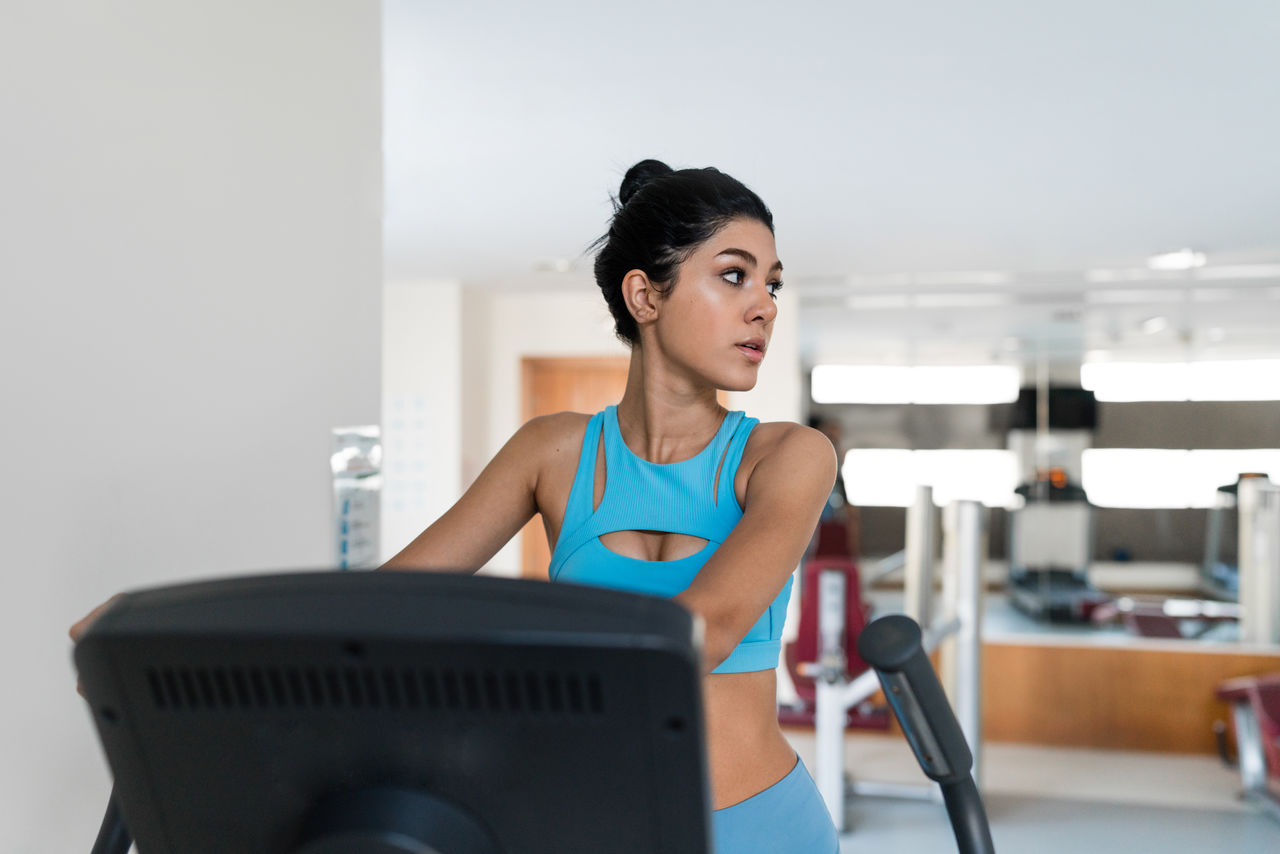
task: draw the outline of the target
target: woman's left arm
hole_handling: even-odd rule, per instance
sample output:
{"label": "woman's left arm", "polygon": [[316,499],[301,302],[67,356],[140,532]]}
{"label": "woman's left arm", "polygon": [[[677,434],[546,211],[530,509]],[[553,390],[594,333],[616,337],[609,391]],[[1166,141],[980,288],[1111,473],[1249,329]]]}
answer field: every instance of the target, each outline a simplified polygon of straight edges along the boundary
{"label": "woman's left arm", "polygon": [[752,470],[746,486],[743,517],[684,592],[673,599],[705,620],[704,671],[708,673],[722,663],[778,594],[802,558],[836,478],[837,462],[833,446],[820,431],[800,425],[790,425],[774,441]]}

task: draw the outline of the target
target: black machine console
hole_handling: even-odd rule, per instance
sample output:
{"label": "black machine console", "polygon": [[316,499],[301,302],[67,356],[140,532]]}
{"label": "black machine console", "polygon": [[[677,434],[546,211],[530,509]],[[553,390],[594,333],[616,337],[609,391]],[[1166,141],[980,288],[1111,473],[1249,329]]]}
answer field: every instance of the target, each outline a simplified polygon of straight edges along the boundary
{"label": "black machine console", "polygon": [[113,797],[129,833],[108,815],[98,850],[126,851],[130,833],[142,854],[515,854],[642,854],[710,851],[709,800],[703,743],[699,657],[692,617],[674,602],[604,589],[438,573],[327,572],[252,577],[175,586],[125,595],[91,626],[74,651],[80,678],[115,780]]}

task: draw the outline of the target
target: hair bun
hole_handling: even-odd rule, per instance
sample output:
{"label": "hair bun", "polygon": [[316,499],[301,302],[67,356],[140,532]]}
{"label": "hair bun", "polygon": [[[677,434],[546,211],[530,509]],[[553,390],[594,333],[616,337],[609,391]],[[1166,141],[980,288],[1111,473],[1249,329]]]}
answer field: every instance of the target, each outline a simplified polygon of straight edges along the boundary
{"label": "hair bun", "polygon": [[619,201],[621,205],[626,205],[636,192],[656,179],[672,174],[674,170],[663,162],[655,159],[646,159],[635,164],[628,170],[623,179],[619,194]]}

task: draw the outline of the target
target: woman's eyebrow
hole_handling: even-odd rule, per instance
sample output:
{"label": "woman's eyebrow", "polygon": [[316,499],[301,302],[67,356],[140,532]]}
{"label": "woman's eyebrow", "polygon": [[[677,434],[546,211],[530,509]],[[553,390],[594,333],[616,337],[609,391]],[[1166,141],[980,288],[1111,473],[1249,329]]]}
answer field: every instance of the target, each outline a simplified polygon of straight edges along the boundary
{"label": "woman's eyebrow", "polygon": [[[757,266],[758,262],[755,256],[750,252],[746,250],[735,248],[728,248],[717,253],[717,257],[724,255],[734,255],[742,258],[749,264],[753,266]],[[776,261],[769,271],[781,271],[783,268],[782,262]]]}

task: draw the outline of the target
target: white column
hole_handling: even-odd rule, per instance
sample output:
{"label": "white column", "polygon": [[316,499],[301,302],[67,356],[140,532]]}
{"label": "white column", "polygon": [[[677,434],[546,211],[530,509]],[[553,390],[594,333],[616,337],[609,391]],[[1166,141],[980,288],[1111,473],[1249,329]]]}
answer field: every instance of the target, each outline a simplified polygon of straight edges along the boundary
{"label": "white column", "polygon": [[981,626],[984,592],[983,567],[986,548],[983,533],[984,507],[977,501],[958,501],[946,506],[943,517],[944,537],[943,599],[946,618],[958,620],[958,631],[942,645],[941,666],[943,684],[974,758],[974,780],[980,784],[982,734],[981,707]]}
{"label": "white column", "polygon": [[1260,478],[1245,478],[1240,481],[1238,489],[1238,555],[1240,578],[1239,594],[1241,610],[1240,627],[1240,640],[1247,643],[1270,644],[1280,643],[1280,487]]}
{"label": "white column", "polygon": [[914,502],[907,512],[904,575],[904,612],[927,630],[933,620],[934,556],[935,547],[934,530],[935,510],[930,486],[922,485],[917,488]]}
{"label": "white column", "polygon": [[846,575],[841,571],[827,570],[819,575],[819,671],[816,677],[815,718],[815,781],[838,831],[844,830],[844,735],[846,719],[846,706],[843,698],[845,658],[841,639],[844,633],[845,591]]}

